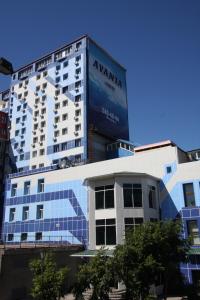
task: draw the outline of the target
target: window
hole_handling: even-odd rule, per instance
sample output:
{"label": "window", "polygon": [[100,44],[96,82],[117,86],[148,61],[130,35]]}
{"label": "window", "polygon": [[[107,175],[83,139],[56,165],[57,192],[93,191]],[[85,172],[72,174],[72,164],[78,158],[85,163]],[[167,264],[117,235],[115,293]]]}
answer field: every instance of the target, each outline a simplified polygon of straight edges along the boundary
{"label": "window", "polygon": [[59,90],[55,90],[55,94],[57,97],[60,93],[60,90],[58,89]]}
{"label": "window", "polygon": [[60,121],[60,117],[58,116],[59,117],[55,117],[54,122],[54,123],[58,123]]}
{"label": "window", "polygon": [[28,95],[28,91],[24,92],[24,97],[27,97]]}
{"label": "window", "polygon": [[184,197],[185,205],[186,207],[191,206],[195,206],[195,197],[194,192],[193,183],[186,183],[188,184],[183,184],[183,189]]}
{"label": "window", "polygon": [[79,155],[75,155],[75,162],[80,163],[81,161],[81,154],[77,154]]}
{"label": "window", "polygon": [[68,119],[68,114],[66,113],[67,114],[63,114],[62,117],[62,121],[64,121]]}
{"label": "window", "polygon": [[44,179],[39,179],[38,182],[38,193],[40,193],[44,192]]}
{"label": "window", "polygon": [[18,136],[19,134],[19,130],[16,130],[15,132],[15,136]]}
{"label": "window", "polygon": [[95,187],[95,199],[96,209],[103,209],[114,208],[114,185],[105,185],[107,186],[103,186]]}
{"label": "window", "polygon": [[22,118],[23,123],[25,120],[26,122],[27,117],[25,114]]}
{"label": "window", "polygon": [[36,80],[39,80],[41,76],[39,73],[36,77]]}
{"label": "window", "polygon": [[43,141],[45,141],[45,135],[41,135],[40,138],[41,143]]}
{"label": "window", "polygon": [[33,143],[37,143],[38,141],[38,137],[34,137],[33,139]]}
{"label": "window", "polygon": [[55,80],[56,83],[59,83],[60,81],[60,77],[56,77]]}
{"label": "window", "polygon": [[14,149],[17,149],[18,147],[18,143],[15,143],[14,145]]}
{"label": "window", "polygon": [[77,61],[75,62],[79,62],[81,59],[81,55],[78,56],[77,55],[75,60]]}
{"label": "window", "polygon": [[23,87],[22,86],[22,82],[20,83],[19,84],[19,88]]}
{"label": "window", "polygon": [[24,195],[26,195],[30,194],[30,181],[26,181],[28,182],[24,182]]}
{"label": "window", "polygon": [[22,98],[22,94],[18,94],[18,99],[21,99]]}
{"label": "window", "polygon": [[55,108],[56,110],[60,108],[60,103],[56,103],[55,106]]}
{"label": "window", "polygon": [[21,141],[20,146],[23,147],[25,146],[25,141]]}
{"label": "window", "polygon": [[46,71],[43,72],[43,77],[47,76],[48,72]]}
{"label": "window", "polygon": [[38,128],[38,123],[34,124],[34,130],[37,130]]}
{"label": "window", "polygon": [[100,220],[96,220],[96,245],[115,245],[116,243],[116,230],[115,219],[98,219]]}
{"label": "window", "polygon": [[20,123],[20,118],[16,118],[16,124]]}
{"label": "window", "polygon": [[63,128],[62,131],[62,135],[64,135],[68,133],[68,128]]}
{"label": "window", "polygon": [[68,146],[68,143],[66,142],[61,144],[61,149],[62,151],[67,150]]}
{"label": "window", "polygon": [[29,207],[28,206],[24,206],[23,208],[22,215],[22,220],[24,221],[29,219]]}
{"label": "window", "polygon": [[41,110],[41,114],[45,114],[46,112],[46,108],[44,108]]}
{"label": "window", "polygon": [[63,76],[63,80],[66,80],[68,77],[68,73],[65,73]]}
{"label": "window", "polygon": [[75,111],[75,116],[77,117],[81,115],[81,110],[80,109]]}
{"label": "window", "polygon": [[81,72],[81,68],[77,68],[76,70],[76,74],[79,75]]}
{"label": "window", "polygon": [[39,153],[40,155],[41,156],[45,154],[45,149],[40,149]]}
{"label": "window", "polygon": [[38,167],[36,165],[32,165],[32,169],[36,169]]}
{"label": "window", "polygon": [[35,100],[35,104],[38,104],[39,102],[39,98],[36,98]]}
{"label": "window", "polygon": [[131,229],[134,228],[135,231],[136,227],[137,226],[138,226],[142,224],[143,222],[143,218],[124,218],[124,220],[125,232],[126,232]]}
{"label": "window", "polygon": [[36,86],[36,91],[39,91],[40,90],[40,86],[38,86],[40,85]]}
{"label": "window", "polygon": [[11,189],[11,197],[15,197],[17,194],[17,184],[15,183],[16,184],[12,184]]}
{"label": "window", "polygon": [[42,97],[42,101],[45,101],[47,97],[45,96],[47,95],[43,95]]}
{"label": "window", "polygon": [[27,233],[21,233],[21,241],[27,241],[27,237],[28,237]]}
{"label": "window", "polygon": [[44,167],[44,163],[40,163],[39,166],[39,168],[43,168]]}
{"label": "window", "polygon": [[43,205],[37,205],[37,209],[36,216],[37,219],[43,219]]}
{"label": "window", "polygon": [[21,107],[21,105],[17,106],[17,111],[20,111]]}
{"label": "window", "polygon": [[33,151],[32,153],[32,157],[36,157],[37,155],[37,151]]}
{"label": "window", "polygon": [[24,159],[24,154],[21,154],[19,158],[20,161],[23,161]]}
{"label": "window", "polygon": [[10,242],[14,240],[14,234],[10,233],[12,234],[8,234],[7,241],[8,241]]}
{"label": "window", "polygon": [[124,208],[138,207],[142,207],[142,188],[141,184],[124,184],[123,187],[124,206]]}
{"label": "window", "polygon": [[54,132],[54,137],[58,137],[59,135],[59,130],[58,130]]}
{"label": "window", "polygon": [[22,128],[21,130],[21,134],[25,134],[26,130],[26,128]]}
{"label": "window", "polygon": [[75,88],[77,89],[81,87],[81,81],[77,81],[76,83],[75,81]]}
{"label": "window", "polygon": [[68,86],[66,86],[62,88],[62,93],[66,93],[68,90]]}
{"label": "window", "polygon": [[67,67],[68,65],[68,61],[65,61],[63,64],[63,68]]}
{"label": "window", "polygon": [[80,131],[81,129],[81,124],[77,124],[76,126],[75,124],[75,131]]}
{"label": "window", "polygon": [[169,174],[173,171],[172,170],[171,166],[167,166],[166,169],[167,174]]}
{"label": "window", "polygon": [[59,147],[59,143],[58,145],[54,145],[53,148],[53,152],[55,153],[60,151]]}
{"label": "window", "polygon": [[192,237],[193,243],[195,245],[199,245],[200,243],[199,230],[197,220],[191,220],[187,221],[187,223],[188,235]]}
{"label": "window", "polygon": [[38,241],[42,240],[42,232],[36,232],[35,235],[35,240]]}
{"label": "window", "polygon": [[45,89],[47,88],[47,83],[43,83],[42,88]]}
{"label": "window", "polygon": [[45,127],[46,125],[46,121],[42,121],[41,124],[41,128]]}
{"label": "window", "polygon": [[66,100],[65,99],[62,103],[62,106],[65,107],[68,105],[68,101]]}
{"label": "window", "polygon": [[75,142],[75,147],[80,147],[81,145],[81,139],[76,139]]}
{"label": "window", "polygon": [[9,222],[10,222],[14,221],[15,217],[16,209],[14,208],[10,208],[9,217]]}
{"label": "window", "polygon": [[153,186],[148,186],[149,190],[148,194],[149,204],[149,208],[154,208],[155,210],[156,206],[156,188]]}

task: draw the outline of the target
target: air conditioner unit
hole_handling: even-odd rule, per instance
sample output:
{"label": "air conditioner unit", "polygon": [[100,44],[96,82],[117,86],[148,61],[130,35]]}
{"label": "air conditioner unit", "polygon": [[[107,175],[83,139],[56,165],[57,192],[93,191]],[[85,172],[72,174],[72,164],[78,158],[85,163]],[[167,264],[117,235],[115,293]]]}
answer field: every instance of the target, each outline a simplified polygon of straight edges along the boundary
{"label": "air conditioner unit", "polygon": [[53,140],[55,143],[57,140],[57,138],[54,137]]}
{"label": "air conditioner unit", "polygon": [[78,107],[79,107],[79,103],[77,102],[75,102],[75,106]]}
{"label": "air conditioner unit", "polygon": [[34,117],[34,121],[37,121],[37,117]]}
{"label": "air conditioner unit", "polygon": [[27,112],[25,111],[27,110],[23,109],[23,113]]}
{"label": "air conditioner unit", "polygon": [[75,130],[74,135],[78,136],[80,134],[76,131]]}
{"label": "air conditioner unit", "polygon": [[46,104],[43,102],[40,104],[43,106]]}
{"label": "air conditioner unit", "polygon": [[79,66],[79,62],[77,61],[75,61],[75,65],[78,66]]}
{"label": "air conditioner unit", "polygon": [[41,118],[44,119],[44,115],[40,115]]}
{"label": "air conditioner unit", "polygon": [[76,79],[79,79],[79,75],[77,73],[75,76]]}
{"label": "air conditioner unit", "polygon": [[45,93],[45,89],[42,89],[41,92],[44,93]]}
{"label": "air conditioner unit", "polygon": [[56,69],[55,74],[58,75],[59,73],[58,69],[57,71]]}
{"label": "air conditioner unit", "polygon": [[32,147],[35,148],[35,144],[31,144]]}
{"label": "air conditioner unit", "polygon": [[37,96],[38,96],[38,92],[33,93]]}
{"label": "air conditioner unit", "polygon": [[80,50],[77,48],[76,47],[75,52],[78,52]]}
{"label": "air conditioner unit", "polygon": [[39,132],[43,132],[43,128],[38,129],[41,131]]}
{"label": "air conditioner unit", "polygon": [[74,117],[75,122],[76,121],[79,121],[79,118],[78,117]]}
{"label": "air conditioner unit", "polygon": [[33,134],[36,134],[36,131],[32,131]]}
{"label": "air conditioner unit", "polygon": [[38,105],[36,104],[33,105],[35,106],[33,107],[38,108]]}
{"label": "air conditioner unit", "polygon": [[57,124],[53,124],[53,127],[56,128],[57,128]]}
{"label": "air conditioner unit", "polygon": [[79,92],[79,88],[75,88],[75,91],[78,92]]}
{"label": "air conditioner unit", "polygon": [[57,100],[59,98],[56,96],[54,96],[54,99]]}
{"label": "air conditioner unit", "polygon": [[53,113],[57,113],[58,112],[57,109],[52,110],[55,112]]}
{"label": "air conditioner unit", "polygon": [[40,146],[44,145],[43,144],[43,142],[39,142]]}
{"label": "air conditioner unit", "polygon": [[24,138],[24,135],[21,135],[21,138]]}

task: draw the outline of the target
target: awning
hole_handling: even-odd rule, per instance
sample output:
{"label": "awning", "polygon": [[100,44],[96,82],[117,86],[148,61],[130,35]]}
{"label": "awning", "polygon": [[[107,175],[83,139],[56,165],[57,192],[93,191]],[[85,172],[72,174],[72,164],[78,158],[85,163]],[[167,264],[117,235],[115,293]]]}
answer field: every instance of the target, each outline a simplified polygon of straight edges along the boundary
{"label": "awning", "polygon": [[[71,255],[73,257],[93,257],[97,255],[99,251],[100,250],[83,250],[85,251],[78,252]],[[114,250],[110,250],[106,249],[105,251],[104,249],[105,256],[112,257],[113,255]]]}

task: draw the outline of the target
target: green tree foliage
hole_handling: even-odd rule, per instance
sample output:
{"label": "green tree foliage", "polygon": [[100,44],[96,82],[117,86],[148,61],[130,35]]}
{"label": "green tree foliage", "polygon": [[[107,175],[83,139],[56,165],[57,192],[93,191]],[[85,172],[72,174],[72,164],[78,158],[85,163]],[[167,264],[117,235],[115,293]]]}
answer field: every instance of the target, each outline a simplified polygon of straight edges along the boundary
{"label": "green tree foliage", "polygon": [[58,269],[52,253],[45,252],[47,253],[42,253],[41,259],[35,259],[30,262],[30,270],[32,271],[33,275],[31,294],[34,299],[41,300],[56,300],[63,296],[64,286],[68,272],[68,268],[66,267]]}
{"label": "green tree foliage", "polygon": [[164,285],[164,292],[167,293],[167,283],[171,273],[179,267],[179,263],[186,261],[187,257],[186,254],[189,248],[189,242],[181,237],[181,224],[178,222],[169,221],[167,222],[156,222],[152,223],[150,222],[146,223],[134,230],[128,231],[124,245],[117,245],[114,255],[115,272],[119,281],[123,281],[126,287],[127,293],[127,299],[145,299],[149,293],[149,288],[151,284],[156,284],[161,277]]}
{"label": "green tree foliage", "polygon": [[95,257],[91,258],[87,264],[83,264],[80,268],[79,272],[77,275],[77,282],[74,288],[74,294],[77,299],[83,299],[83,292],[92,287],[92,291],[91,300],[95,300],[99,299],[104,300],[109,299],[108,295],[110,288],[113,284],[113,279],[114,277],[112,269],[113,264],[111,258],[106,257],[105,252],[102,248]]}

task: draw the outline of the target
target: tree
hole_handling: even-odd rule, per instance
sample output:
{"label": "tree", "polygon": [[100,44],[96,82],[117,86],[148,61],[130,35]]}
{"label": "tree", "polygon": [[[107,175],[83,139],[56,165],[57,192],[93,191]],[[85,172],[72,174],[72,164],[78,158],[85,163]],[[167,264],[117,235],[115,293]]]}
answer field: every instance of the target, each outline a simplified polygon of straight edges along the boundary
{"label": "tree", "polygon": [[184,239],[181,235],[182,225],[177,222],[170,221],[166,222],[147,222],[140,226],[135,230],[130,230],[126,236],[125,245],[117,245],[114,255],[115,272],[119,281],[123,281],[126,287],[127,295],[127,299],[145,299],[149,293],[149,288],[151,284],[155,284],[157,280],[161,277],[164,285],[164,292],[167,293],[167,283],[171,272],[179,267],[179,263],[186,261],[187,257],[186,254],[189,248],[189,241]]}
{"label": "tree", "polygon": [[30,270],[32,271],[33,275],[31,294],[34,299],[41,300],[56,300],[63,296],[64,285],[68,271],[68,268],[66,267],[58,269],[52,253],[45,252],[47,253],[42,253],[41,259],[35,259],[30,262]]}
{"label": "tree", "polygon": [[74,294],[77,299],[83,299],[83,292],[92,287],[91,292],[92,290],[91,300],[95,300],[99,299],[104,300],[109,299],[108,295],[110,288],[113,284],[113,272],[112,267],[113,265],[112,258],[106,256],[105,250],[101,249],[96,256],[90,259],[88,263],[82,265],[77,275],[77,280],[76,284],[74,288]]}

